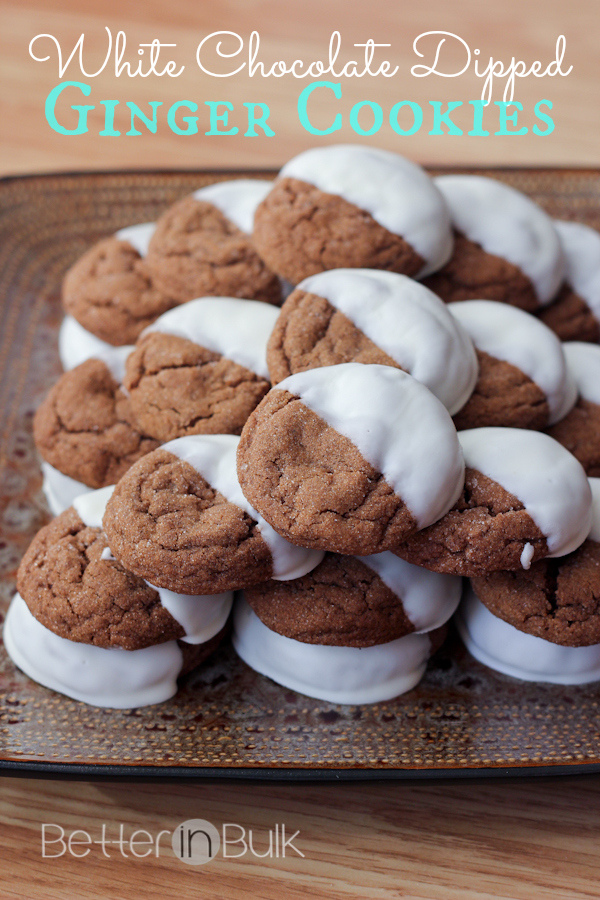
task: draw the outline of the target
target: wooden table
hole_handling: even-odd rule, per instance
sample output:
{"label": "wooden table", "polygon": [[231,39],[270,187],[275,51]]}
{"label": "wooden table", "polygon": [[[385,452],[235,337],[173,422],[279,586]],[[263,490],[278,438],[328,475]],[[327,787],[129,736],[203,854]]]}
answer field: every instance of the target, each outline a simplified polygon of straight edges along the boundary
{"label": "wooden table", "polygon": [[[292,154],[326,140],[361,140],[404,152],[423,162],[447,163],[599,165],[600,106],[597,102],[597,5],[586,0],[505,1],[496,7],[473,0],[391,4],[378,0],[363,4],[320,0],[205,4],[183,0],[104,0],[103,4],[78,0],[5,0],[0,11],[0,62],[4,87],[0,101],[0,174],[64,170],[153,167],[277,166]],[[425,898],[438,900],[498,898],[599,898],[600,776],[555,779],[298,785],[243,783],[150,784],[96,783],[2,778],[0,800],[0,896],[36,900],[180,896],[184,898]],[[567,35],[566,63],[575,65],[568,78],[523,81],[516,92],[528,120],[535,101],[551,97],[556,125],[553,135],[492,138],[432,136],[425,130],[401,139],[386,126],[373,138],[358,138],[347,125],[350,106],[365,99],[379,103],[386,114],[396,101],[409,98],[427,108],[429,100],[475,99],[482,83],[468,74],[458,79],[410,78],[413,38],[427,30],[446,30],[460,35],[484,57],[551,60],[557,35]],[[263,60],[324,57],[332,30],[342,31],[344,60],[351,58],[354,44],[368,39],[391,44],[390,55],[402,68],[401,79],[343,79],[343,130],[328,138],[314,138],[299,126],[295,99],[306,83],[289,79],[209,78],[193,64],[198,41],[211,31],[232,30],[247,38],[253,28],[261,32]],[[67,55],[83,30],[88,41],[90,66],[102,52],[105,26],[128,33],[128,58],[135,63],[137,43],[156,39],[177,44],[177,55],[187,66],[180,79],[118,79],[106,72],[92,80],[93,99],[97,103],[86,135],[66,136],[51,131],[44,118],[44,98],[59,81],[55,62],[35,63],[26,50],[33,35],[50,32],[60,39]],[[268,829],[285,822],[288,835],[299,829],[296,844],[305,857],[217,859],[202,867],[184,866],[165,845],[159,858],[125,859],[114,844],[107,859],[97,844],[86,857],[42,858],[41,823],[60,825],[67,833],[82,828],[98,840],[104,822],[112,838],[144,828],[154,836],[194,817],[253,829],[259,852],[265,849]],[[161,125],[155,134],[101,137],[100,99],[120,100],[119,117],[129,100],[148,110],[147,101],[193,100],[200,106],[200,134],[183,138]],[[205,137],[206,100],[228,100],[234,107],[230,123],[241,125],[238,135]],[[242,110],[244,101],[268,103],[275,137],[244,138]],[[337,109],[328,97],[313,106],[314,120],[323,126]],[[74,68],[64,78],[86,81]],[[464,124],[464,108],[455,118]]]}

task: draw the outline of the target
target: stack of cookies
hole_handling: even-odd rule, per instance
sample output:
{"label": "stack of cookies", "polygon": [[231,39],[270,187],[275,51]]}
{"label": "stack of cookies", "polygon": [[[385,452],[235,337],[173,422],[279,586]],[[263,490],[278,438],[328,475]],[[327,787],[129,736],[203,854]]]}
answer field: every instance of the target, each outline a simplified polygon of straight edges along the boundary
{"label": "stack of cookies", "polygon": [[[14,661],[35,680],[89,703],[119,707],[158,702],[174,694],[178,676],[204,660],[225,633],[234,590],[233,642],[248,665],[293,690],[335,703],[366,703],[389,699],[416,686],[458,605],[465,576],[473,580],[458,617],[462,636],[475,657],[507,674],[558,681],[600,678],[600,633],[595,630],[599,525],[592,516],[600,453],[600,235],[578,223],[555,223],[532,200],[495,180],[476,176],[429,178],[421,168],[396,154],[365,147],[339,146],[307,151],[285,165],[276,181],[221,181],[178,201],[155,223],[132,226],[92,247],[65,276],[60,351],[65,371],[36,413],[34,430],[53,522],[37,535],[19,570],[18,591],[5,624],[5,644]],[[532,640],[548,645],[519,670],[515,647]]]}

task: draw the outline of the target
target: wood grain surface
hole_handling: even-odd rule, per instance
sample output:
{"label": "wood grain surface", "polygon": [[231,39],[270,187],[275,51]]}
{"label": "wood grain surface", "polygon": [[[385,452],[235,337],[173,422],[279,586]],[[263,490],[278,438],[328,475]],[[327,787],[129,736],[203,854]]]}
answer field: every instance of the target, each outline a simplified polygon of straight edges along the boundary
{"label": "wood grain surface", "polygon": [[[104,0],[4,0],[0,6],[0,174],[138,167],[278,166],[290,155],[319,142],[300,128],[295,107],[300,85],[290,79],[251,80],[245,75],[217,82],[203,75],[192,62],[199,39],[215,30],[232,30],[247,38],[252,29],[260,30],[264,60],[324,58],[331,31],[341,30],[345,59],[352,58],[352,44],[368,39],[390,43],[405,76],[399,80],[343,80],[344,129],[328,140],[365,140],[430,163],[597,165],[600,161],[600,114],[597,60],[598,4],[587,0],[507,0],[494,6],[475,0],[352,3],[330,0],[187,2],[183,0]],[[480,782],[295,785],[242,783],[184,784],[110,784],[1,778],[0,783],[0,897],[39,900],[146,897],[219,898],[418,898],[422,900],[522,900],[600,898],[600,776]],[[568,78],[522,81],[516,96],[524,104],[524,123],[530,125],[533,102],[551,96],[557,129],[548,137],[470,138],[429,136],[425,128],[411,138],[399,138],[383,127],[374,139],[356,138],[346,122],[352,104],[367,99],[380,103],[385,113],[398,100],[408,98],[426,106],[429,100],[471,99],[480,95],[481,82],[467,75],[458,80],[409,78],[414,37],[428,29],[456,32],[487,57],[551,60],[557,35],[567,36],[567,62],[575,67]],[[82,31],[87,35],[90,67],[101,57],[105,26],[126,31],[130,48],[127,57],[135,62],[137,43],[156,39],[177,44],[177,54],[188,66],[180,79],[117,79],[107,72],[94,80],[89,134],[74,137],[55,134],[44,120],[44,99],[58,80],[55,61],[35,64],[26,52],[31,37],[42,32],[57,35],[68,54]],[[261,850],[268,830],[283,821],[305,857],[217,859],[202,867],[185,867],[165,845],[160,858],[127,859],[111,844],[109,860],[96,845],[87,857],[42,858],[41,823],[57,823],[68,833],[81,828],[98,840],[104,822],[111,837],[145,828],[154,835],[192,817],[206,819],[220,828],[226,821],[254,831]],[[121,114],[127,102],[194,100],[201,108],[200,134],[183,138],[160,126],[155,135],[100,137],[99,99],[119,99]],[[241,125],[238,136],[205,137],[206,100],[229,100],[234,106],[231,123]],[[267,102],[276,137],[243,137],[242,102]],[[314,107],[315,120],[324,125],[335,109],[324,101]],[[80,81],[78,70],[69,69],[65,77]]]}
{"label": "wood grain surface", "polygon": [[[218,784],[90,784],[3,778],[0,804],[2,856],[0,864],[0,896],[22,900],[87,900],[93,898],[162,900],[170,896],[208,900],[339,898],[410,898],[414,900],[581,900],[600,896],[600,862],[598,856],[598,827],[600,823],[600,779],[576,778],[497,782],[296,785]],[[162,838],[159,857],[131,858],[127,842],[123,845],[127,860],[116,845],[105,845],[109,859],[97,844],[85,858],[42,858],[41,823],[61,825],[67,836],[76,829],[83,829],[96,841],[106,823],[106,840],[117,839],[121,823],[126,842],[135,830],[146,829],[154,838],[162,829],[172,831],[184,820],[206,819],[220,829],[223,823],[234,823],[254,832],[256,852],[267,850],[267,833],[278,823],[285,823],[287,836],[299,830],[295,845],[305,857],[292,853],[280,859],[223,859],[220,853],[205,866],[185,866],[172,854],[168,836]],[[87,848],[73,845],[74,852],[81,853]],[[48,843],[47,854],[57,850]]]}

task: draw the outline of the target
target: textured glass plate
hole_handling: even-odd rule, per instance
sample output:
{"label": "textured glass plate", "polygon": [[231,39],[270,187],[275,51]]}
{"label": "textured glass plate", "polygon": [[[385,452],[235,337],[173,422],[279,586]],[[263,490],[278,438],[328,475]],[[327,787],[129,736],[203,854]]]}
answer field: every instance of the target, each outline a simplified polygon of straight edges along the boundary
{"label": "textured glass plate", "polygon": [[[455,636],[431,663],[418,688],[394,701],[371,706],[341,707],[299,696],[250,671],[226,645],[210,662],[188,678],[175,700],[145,709],[125,711],[97,710],[38,686],[15,669],[0,644],[0,770],[95,775],[292,778],[388,778],[600,772],[600,684],[577,687],[526,684],[494,673],[472,660]],[[60,317],[59,287],[63,273],[90,244],[126,225],[153,220],[167,205],[196,188],[227,177],[270,177],[270,173],[148,172],[35,176],[0,181],[0,614],[11,599],[18,562],[35,532],[48,520],[31,430],[33,411],[60,372],[56,346]],[[600,229],[600,176],[590,170],[482,170],[530,194],[554,216],[582,221]]]}

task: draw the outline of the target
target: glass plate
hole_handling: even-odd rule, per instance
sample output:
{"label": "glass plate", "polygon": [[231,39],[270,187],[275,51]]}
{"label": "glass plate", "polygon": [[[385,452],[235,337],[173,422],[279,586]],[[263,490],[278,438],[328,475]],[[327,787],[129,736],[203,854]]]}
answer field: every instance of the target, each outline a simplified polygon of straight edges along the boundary
{"label": "glass plate", "polygon": [[[65,774],[72,776],[248,777],[298,779],[345,778],[409,778],[535,774],[600,771],[600,684],[574,687],[524,683],[494,673],[477,663],[454,636],[432,661],[420,686],[392,702],[350,708],[312,700],[280,687],[244,666],[228,644],[198,671],[187,678],[175,700],[148,708],[123,711],[99,710],[71,700],[31,682],[14,667],[0,644],[0,771]],[[3,614],[12,595],[18,563],[35,532],[48,520],[31,428],[33,412],[58,375],[57,332],[61,316],[59,289],[64,271],[94,242],[126,225],[155,219],[167,205],[204,184],[233,177],[272,177],[274,173],[205,171],[68,174],[9,178],[0,182],[0,610]],[[598,172],[587,170],[479,169],[526,192],[556,217],[580,220],[600,229],[600,180]]]}

